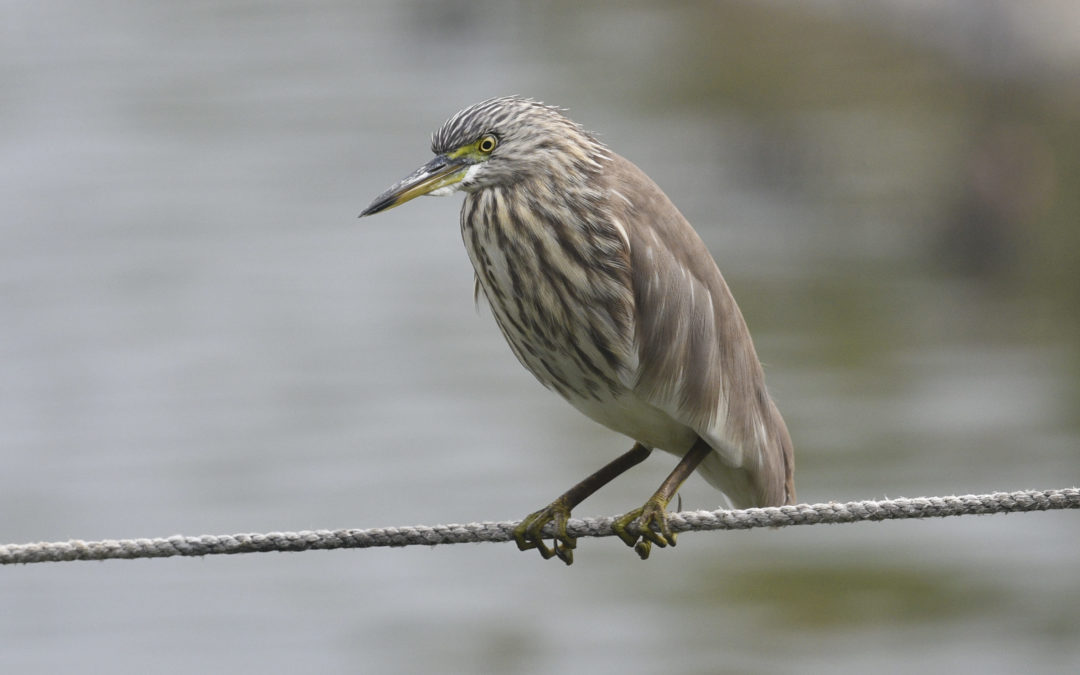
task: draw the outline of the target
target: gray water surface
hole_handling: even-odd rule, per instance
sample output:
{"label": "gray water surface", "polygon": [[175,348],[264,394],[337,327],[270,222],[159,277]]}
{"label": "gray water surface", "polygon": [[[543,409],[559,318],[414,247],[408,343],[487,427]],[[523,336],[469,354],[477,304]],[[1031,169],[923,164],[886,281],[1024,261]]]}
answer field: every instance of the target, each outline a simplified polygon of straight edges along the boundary
{"label": "gray water surface", "polygon": [[[485,309],[473,309],[472,276],[456,224],[460,197],[424,200],[361,222],[355,217],[377,193],[428,158],[428,135],[453,111],[485,97],[516,92],[556,103],[654,176],[703,234],[743,308],[796,444],[799,498],[811,502],[1074,486],[1080,481],[1080,407],[1075,294],[1055,271],[1074,240],[1052,223],[1071,217],[1068,153],[1048,121],[1019,106],[1002,119],[980,120],[955,93],[1008,87],[932,48],[775,3],[562,6],[549,10],[514,3],[139,3],[9,2],[0,13],[0,537],[6,543],[519,519],[630,445],[542,389],[515,361]],[[1069,512],[687,536],[644,563],[615,539],[581,541],[573,568],[501,545],[32,565],[0,569],[0,672],[595,672],[656,673],[1065,672],[1080,667],[1080,520]],[[674,464],[659,454],[582,505],[578,515],[614,515],[640,505]],[[987,240],[960,227],[961,254],[941,244],[973,200],[976,223],[1002,222],[995,235],[1014,256],[964,256]],[[695,477],[682,492],[684,508],[716,508],[720,496]],[[1018,151],[1028,172],[986,192],[995,167],[1016,165]]]}

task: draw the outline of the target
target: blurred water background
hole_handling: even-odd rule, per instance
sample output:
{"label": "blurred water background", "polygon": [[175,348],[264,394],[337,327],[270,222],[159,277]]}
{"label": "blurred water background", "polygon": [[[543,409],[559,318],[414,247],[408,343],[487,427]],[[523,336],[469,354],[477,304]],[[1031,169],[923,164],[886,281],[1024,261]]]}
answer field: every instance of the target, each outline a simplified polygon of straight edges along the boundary
{"label": "blurred water background", "polygon": [[[1065,2],[421,2],[6,2],[0,5],[0,535],[5,543],[516,519],[537,508],[630,443],[590,422],[538,385],[515,361],[485,310],[473,310],[472,275],[456,226],[460,198],[422,200],[369,221],[355,218],[373,196],[429,157],[428,136],[451,112],[483,98],[516,92],[557,104],[654,177],[704,236],[740,302],[796,444],[799,499],[807,502],[1075,486],[1080,475],[1080,50],[1078,5]],[[688,535],[644,564],[616,539],[582,541],[573,568],[499,545],[35,565],[0,569],[0,672],[572,672],[669,673],[1066,672],[1080,668],[1080,521],[1074,511],[1041,514]],[[579,508],[578,515],[609,515],[640,505],[675,463],[657,455]],[[684,508],[716,508],[719,496],[695,476],[682,492]]]}

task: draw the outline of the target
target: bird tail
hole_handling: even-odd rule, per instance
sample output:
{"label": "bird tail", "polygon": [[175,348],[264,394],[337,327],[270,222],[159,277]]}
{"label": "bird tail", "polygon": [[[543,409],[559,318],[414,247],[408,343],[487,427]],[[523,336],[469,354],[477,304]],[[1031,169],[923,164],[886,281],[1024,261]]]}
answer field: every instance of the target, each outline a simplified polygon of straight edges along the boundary
{"label": "bird tail", "polygon": [[[748,452],[734,452],[732,448],[718,448],[704,459],[698,471],[709,483],[725,494],[733,508],[747,508],[789,505],[797,502],[793,476],[794,470],[793,445],[785,423],[774,403],[765,394],[762,398],[762,414],[765,437],[752,439],[760,447]],[[749,461],[736,468],[724,461],[725,457],[755,458],[759,461]]]}
{"label": "bird tail", "polygon": [[766,458],[761,479],[763,489],[759,489],[759,493],[766,505],[775,506],[796,504],[796,495],[794,481],[794,455],[793,444],[785,422],[771,397],[768,401],[768,410],[770,421],[766,426],[769,438],[763,453]]}

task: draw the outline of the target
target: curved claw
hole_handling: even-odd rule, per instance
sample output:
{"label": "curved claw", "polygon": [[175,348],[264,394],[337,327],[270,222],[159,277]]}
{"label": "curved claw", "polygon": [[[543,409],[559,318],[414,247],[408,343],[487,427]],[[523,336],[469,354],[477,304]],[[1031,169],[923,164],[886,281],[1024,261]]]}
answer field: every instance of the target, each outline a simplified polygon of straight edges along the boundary
{"label": "curved claw", "polygon": [[[535,548],[545,560],[556,556],[567,565],[573,564],[573,550],[577,544],[577,539],[567,534],[567,525],[570,515],[570,507],[560,498],[549,505],[525,517],[514,530],[514,537],[519,549],[523,551]],[[548,523],[554,523],[556,533],[551,547],[544,542],[542,531]]]}
{"label": "curved claw", "polygon": [[[671,531],[666,512],[666,503],[654,496],[642,507],[629,512],[618,518],[613,522],[612,528],[622,541],[634,549],[643,560],[648,558],[653,544],[663,547],[676,545],[676,534]],[[637,520],[637,534],[630,533],[628,527]]]}
{"label": "curved claw", "polygon": [[644,508],[637,508],[615,519],[612,524],[612,528],[616,535],[628,546],[634,547],[639,538],[637,534],[632,534],[627,530],[628,526],[639,518],[643,512]]}

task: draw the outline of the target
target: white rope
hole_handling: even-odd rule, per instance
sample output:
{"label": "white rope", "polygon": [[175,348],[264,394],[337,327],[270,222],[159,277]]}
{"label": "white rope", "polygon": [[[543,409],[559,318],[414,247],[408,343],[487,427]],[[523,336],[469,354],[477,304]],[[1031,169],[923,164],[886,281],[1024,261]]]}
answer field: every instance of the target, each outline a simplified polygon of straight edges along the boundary
{"label": "white rope", "polygon": [[[151,539],[84,541],[0,545],[0,564],[187,556],[324,549],[355,548],[511,541],[517,521],[365,529],[325,530],[224,535],[180,536]],[[670,514],[669,521],[673,531],[729,530],[898,519],[940,517],[1080,508],[1080,488],[958,496],[913,498],[760,508],[741,510],[691,511]],[[611,537],[613,518],[570,519],[567,530],[574,537]]]}

